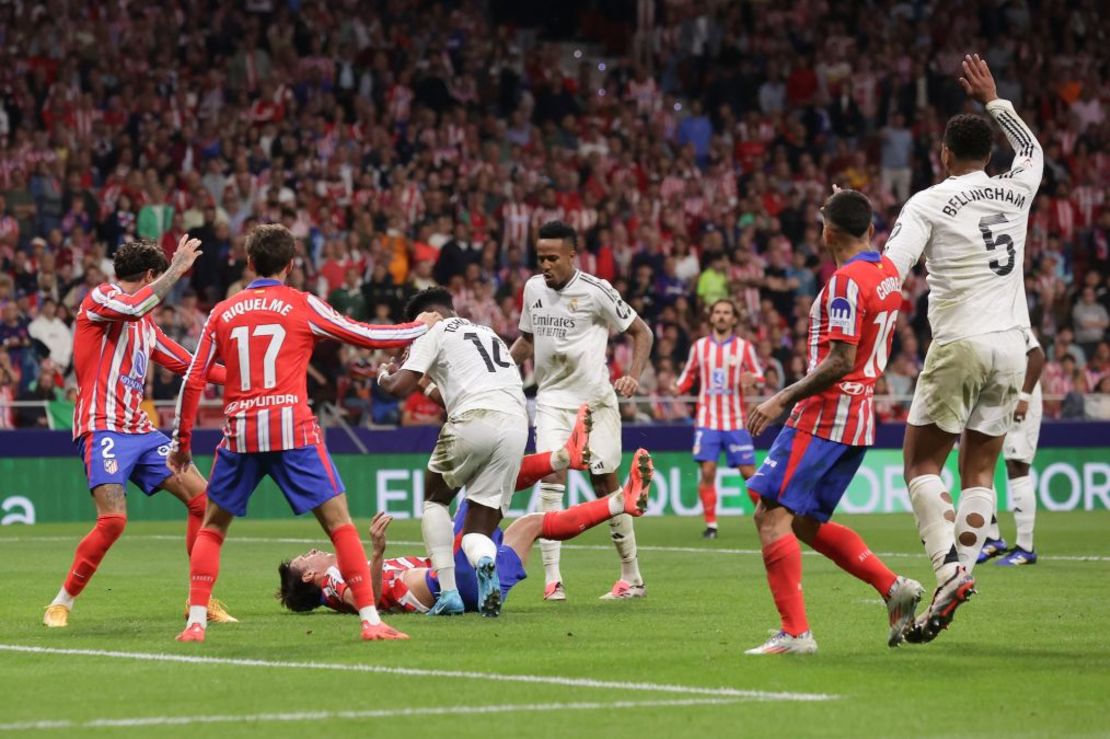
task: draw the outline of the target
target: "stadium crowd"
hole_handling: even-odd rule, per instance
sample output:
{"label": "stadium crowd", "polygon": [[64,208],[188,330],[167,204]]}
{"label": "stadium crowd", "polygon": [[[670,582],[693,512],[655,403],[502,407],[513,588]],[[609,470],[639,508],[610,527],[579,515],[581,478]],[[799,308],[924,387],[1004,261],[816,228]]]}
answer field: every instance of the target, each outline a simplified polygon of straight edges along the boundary
{"label": "stadium crowd", "polygon": [[[165,331],[192,350],[210,305],[248,284],[243,237],[257,222],[284,222],[299,239],[300,255],[290,280],[359,320],[396,321],[408,294],[437,282],[451,289],[461,313],[515,339],[523,282],[532,274],[531,249],[539,224],[558,218],[578,228],[581,268],[609,280],[656,331],[653,364],[638,401],[624,406],[628,419],[688,420],[692,408],[667,392],[693,340],[707,331],[704,306],[730,296],[742,310],[740,334],[754,342],[772,388],[805,374],[805,329],[810,303],[834,265],[821,253],[818,207],[835,184],[862,190],[875,204],[879,248],[906,198],[939,177],[938,145],[946,118],[968,105],[954,78],[965,49],[979,50],[991,64],[1002,96],[1012,100],[1036,129],[1046,152],[1045,178],[1030,219],[1025,268],[1031,318],[1049,357],[1043,380],[1048,417],[1110,417],[1110,210],[1105,201],[1110,165],[1108,22],[1094,2],[1021,1],[964,3],[862,2],[768,4],[703,0],[617,2],[625,21],[585,25],[606,30],[606,37],[551,42],[496,20],[477,3],[182,0],[165,6],[59,0],[0,3],[0,426],[69,426],[73,312],[90,287],[112,277],[112,254],[127,239],[151,239],[170,255],[185,231],[203,240],[204,256],[156,315]],[[352,422],[420,424],[439,421],[440,410],[419,393],[399,403],[379,392],[373,379],[382,356],[323,343],[310,369],[310,391],[318,401],[335,401]],[[924,276],[908,279],[891,363],[877,391],[903,398],[911,393],[929,340]],[[148,374],[147,395],[151,401],[175,399],[180,380],[160,368]],[[630,347],[614,341],[608,357],[615,376],[630,362]],[[903,418],[907,401],[880,402],[883,420]],[[1011,155],[1000,135],[992,170],[1003,171]],[[15,399],[51,401],[41,408],[8,406]]]}

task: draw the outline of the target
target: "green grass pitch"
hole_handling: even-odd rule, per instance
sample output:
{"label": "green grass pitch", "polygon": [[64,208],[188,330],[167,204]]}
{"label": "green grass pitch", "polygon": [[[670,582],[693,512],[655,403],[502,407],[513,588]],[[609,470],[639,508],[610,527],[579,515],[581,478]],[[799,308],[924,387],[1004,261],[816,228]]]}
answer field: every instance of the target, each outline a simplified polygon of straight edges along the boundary
{"label": "green grass pitch", "polygon": [[[411,642],[360,643],[355,617],[319,612],[309,615],[284,614],[272,598],[278,560],[325,541],[313,521],[240,521],[232,529],[216,591],[243,623],[211,626],[205,645],[178,645],[187,580],[181,523],[132,523],[76,606],[67,629],[48,630],[40,624],[42,608],[56,592],[84,523],[0,530],[3,582],[0,600],[0,734],[35,736],[295,736],[348,734],[383,736],[810,736],[1110,736],[1110,640],[1106,615],[1110,601],[1110,512],[1041,514],[1038,521],[1039,565],[1012,570],[982,565],[977,597],[960,611],[951,629],[930,646],[886,648],[885,611],[875,593],[818,556],[805,556],[805,581],[810,621],[821,650],[813,657],[745,657],[741,651],[762,641],[777,623],[749,519],[724,519],[720,540],[703,543],[698,519],[642,519],[636,524],[649,597],[635,602],[599,602],[618,570],[605,525],[589,532],[563,551],[568,603],[542,603],[542,568],[537,550],[531,562],[532,577],[513,591],[501,618],[392,616],[389,621],[412,635]],[[908,515],[843,516],[895,570],[930,584],[930,572]],[[391,554],[420,554],[418,522],[398,520],[391,528]],[[205,714],[221,717],[217,723],[198,723]],[[12,645],[47,651],[12,651]]]}

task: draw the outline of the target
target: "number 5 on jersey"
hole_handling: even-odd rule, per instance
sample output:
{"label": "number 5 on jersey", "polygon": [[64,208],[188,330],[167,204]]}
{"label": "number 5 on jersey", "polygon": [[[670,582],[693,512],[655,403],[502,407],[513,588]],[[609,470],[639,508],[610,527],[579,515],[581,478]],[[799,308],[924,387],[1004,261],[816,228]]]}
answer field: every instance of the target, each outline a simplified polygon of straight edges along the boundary
{"label": "number 5 on jersey", "polygon": [[[253,338],[269,337],[269,342],[263,357],[263,389],[271,389],[277,385],[276,370],[276,361],[286,334],[285,328],[278,324],[264,324],[254,327]],[[240,389],[245,392],[251,390],[251,354],[250,347],[251,335],[249,326],[238,326],[231,331],[230,336],[236,342],[240,377]]]}

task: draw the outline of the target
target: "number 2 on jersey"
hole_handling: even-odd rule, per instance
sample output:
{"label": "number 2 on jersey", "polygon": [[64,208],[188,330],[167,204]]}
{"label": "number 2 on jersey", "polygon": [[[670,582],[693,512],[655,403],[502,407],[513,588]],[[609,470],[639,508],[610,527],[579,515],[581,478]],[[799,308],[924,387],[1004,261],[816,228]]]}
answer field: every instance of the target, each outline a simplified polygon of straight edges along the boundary
{"label": "number 2 on jersey", "polygon": [[[285,329],[280,324],[265,324],[254,327],[253,336],[258,337],[270,336],[270,341],[263,358],[263,389],[270,389],[276,386],[276,361],[282,344],[286,335]],[[230,331],[231,338],[236,342],[237,346],[241,390],[245,392],[251,390],[250,345],[250,326],[239,326]]]}
{"label": "number 2 on jersey", "polygon": [[993,259],[987,264],[993,272],[1000,276],[1005,276],[1011,273],[1015,266],[1015,248],[1011,237],[1007,234],[993,235],[990,227],[1007,223],[1007,217],[1003,214],[982,217],[979,222],[979,227],[987,252],[993,252],[998,246],[1006,249],[1009,260],[1007,264],[1003,264],[997,259]]}
{"label": "number 2 on jersey", "polygon": [[497,371],[495,365],[504,368],[508,368],[513,366],[512,361],[506,362],[501,355],[501,348],[504,344],[495,336],[492,341],[492,357],[482,344],[481,339],[477,333],[473,332],[468,332],[463,335],[464,339],[473,343],[486,365],[488,372],[492,373]]}

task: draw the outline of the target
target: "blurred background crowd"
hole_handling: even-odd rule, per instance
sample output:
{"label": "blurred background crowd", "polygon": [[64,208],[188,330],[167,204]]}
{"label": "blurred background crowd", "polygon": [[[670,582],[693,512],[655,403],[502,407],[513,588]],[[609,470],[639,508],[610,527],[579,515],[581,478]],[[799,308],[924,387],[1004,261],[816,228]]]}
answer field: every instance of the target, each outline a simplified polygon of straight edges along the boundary
{"label": "blurred background crowd", "polygon": [[[90,287],[112,278],[112,254],[126,240],[151,239],[171,255],[183,232],[202,239],[204,255],[156,314],[158,325],[191,350],[210,306],[249,283],[243,236],[258,222],[284,222],[300,240],[292,285],[315,292],[356,319],[382,323],[398,320],[407,295],[437,282],[451,289],[460,313],[515,339],[523,284],[532,272],[532,249],[539,224],[558,218],[578,228],[580,268],[609,280],[655,330],[656,343],[641,397],[623,407],[628,420],[686,421],[693,408],[668,392],[693,340],[707,332],[704,306],[730,296],[742,311],[739,333],[755,344],[772,390],[805,374],[804,335],[810,303],[834,267],[821,250],[817,208],[836,184],[865,191],[875,204],[879,248],[906,198],[941,178],[937,146],[948,116],[969,108],[956,80],[960,58],[971,49],[986,56],[1006,96],[1036,131],[1046,153],[1045,179],[1030,217],[1025,266],[1030,317],[1049,358],[1043,377],[1047,417],[1110,418],[1110,209],[1105,201],[1110,159],[1109,23],[1096,0],[992,0],[979,2],[628,0],[569,0],[554,20],[532,3],[383,0],[184,0],[162,3],[15,0],[0,4],[0,426],[69,426],[73,313]],[[435,423],[441,416],[421,393],[400,402],[378,393],[373,379],[383,356],[323,343],[312,361],[309,393],[353,424]],[[922,267],[909,281],[878,409],[883,420],[903,419],[929,340]],[[149,410],[166,422],[179,379],[157,368],[148,377]],[[615,339],[606,358],[616,376],[631,361],[631,347]],[[991,169],[1004,172],[1012,155],[1000,134]]]}

